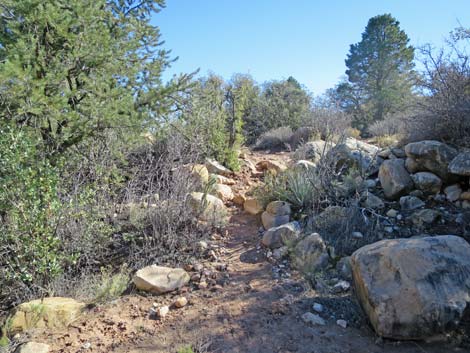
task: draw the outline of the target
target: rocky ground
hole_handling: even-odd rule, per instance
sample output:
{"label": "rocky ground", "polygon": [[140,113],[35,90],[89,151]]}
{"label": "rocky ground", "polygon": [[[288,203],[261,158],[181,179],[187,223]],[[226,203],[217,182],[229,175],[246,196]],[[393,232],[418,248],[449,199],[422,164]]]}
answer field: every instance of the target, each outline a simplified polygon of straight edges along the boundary
{"label": "rocky ground", "polygon": [[[206,260],[186,266],[191,281],[177,291],[162,295],[147,294],[135,291],[105,305],[88,308],[85,314],[67,328],[56,331],[38,329],[22,336],[19,340],[46,343],[51,352],[177,352],[183,347],[192,346],[194,352],[297,352],[301,353],[410,352],[469,352],[456,336],[440,337],[438,341],[398,341],[379,338],[369,324],[356,300],[350,283],[333,277],[325,279],[325,285],[332,290],[316,289],[293,268],[289,260],[275,259],[272,251],[263,246],[259,215],[251,215],[232,202],[228,202],[229,208],[229,223],[219,232],[212,235],[202,246],[206,248]],[[235,194],[246,193],[260,182],[261,173],[249,170],[234,177],[235,183],[231,187]],[[290,158],[288,153],[250,153],[246,157],[255,165],[261,162],[279,164],[288,164]],[[406,227],[393,216],[392,232],[402,233]],[[400,204],[398,200],[387,206],[392,208]]]}

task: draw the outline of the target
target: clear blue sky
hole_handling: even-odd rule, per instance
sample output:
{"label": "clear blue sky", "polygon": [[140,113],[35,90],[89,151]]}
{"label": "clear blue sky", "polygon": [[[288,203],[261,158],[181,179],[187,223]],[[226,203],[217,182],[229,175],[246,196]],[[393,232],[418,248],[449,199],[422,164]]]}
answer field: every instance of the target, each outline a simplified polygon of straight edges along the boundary
{"label": "clear blue sky", "polygon": [[179,59],[165,75],[165,79],[176,73],[193,71],[200,68],[202,76],[211,71],[226,78],[237,72],[250,74],[259,82],[292,76],[314,93],[318,94],[333,86],[345,72],[344,60],[351,44],[359,41],[369,18],[379,14],[390,13],[400,21],[401,26],[409,36],[413,45],[421,45],[427,43],[442,45],[444,37],[460,23],[470,28],[470,0],[262,0],[167,0],[167,7],[154,17],[153,22],[160,27],[165,45]]}

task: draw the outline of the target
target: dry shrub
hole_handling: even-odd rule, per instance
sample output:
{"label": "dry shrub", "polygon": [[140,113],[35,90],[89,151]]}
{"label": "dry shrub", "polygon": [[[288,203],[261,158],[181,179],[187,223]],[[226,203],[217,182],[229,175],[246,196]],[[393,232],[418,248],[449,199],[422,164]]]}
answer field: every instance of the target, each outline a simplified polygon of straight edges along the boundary
{"label": "dry shrub", "polygon": [[291,149],[295,149],[299,146],[309,141],[319,139],[320,137],[319,132],[315,129],[313,127],[309,127],[305,126],[307,127],[301,127],[295,131],[292,135],[290,142]]}
{"label": "dry shrub", "polygon": [[290,145],[293,134],[291,127],[280,127],[275,129],[270,130],[264,133],[258,138],[254,147],[256,149],[262,150],[271,149],[290,149]]}
{"label": "dry shrub", "polygon": [[316,107],[312,110],[310,119],[306,122],[306,126],[307,126],[319,134],[322,139],[326,140],[331,138],[331,136],[340,136],[344,135],[347,130],[351,127],[351,123],[352,119],[349,115],[336,109],[330,108],[326,108]]}

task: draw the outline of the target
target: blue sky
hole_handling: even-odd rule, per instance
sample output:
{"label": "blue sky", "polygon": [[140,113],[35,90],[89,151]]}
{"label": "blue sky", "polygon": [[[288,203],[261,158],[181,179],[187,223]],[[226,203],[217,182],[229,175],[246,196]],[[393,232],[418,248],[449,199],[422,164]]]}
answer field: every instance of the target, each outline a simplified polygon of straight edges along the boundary
{"label": "blue sky", "polygon": [[429,43],[440,46],[448,32],[460,24],[470,27],[470,0],[283,0],[167,0],[166,8],[153,17],[153,23],[160,27],[165,46],[180,58],[165,75],[166,80],[176,73],[193,71],[199,68],[202,76],[210,71],[228,78],[235,72],[249,73],[259,82],[293,76],[316,95],[331,87],[344,75],[345,68],[344,61],[350,44],[358,42],[369,18],[379,14],[390,13],[400,21],[401,26],[409,36],[413,45]]}

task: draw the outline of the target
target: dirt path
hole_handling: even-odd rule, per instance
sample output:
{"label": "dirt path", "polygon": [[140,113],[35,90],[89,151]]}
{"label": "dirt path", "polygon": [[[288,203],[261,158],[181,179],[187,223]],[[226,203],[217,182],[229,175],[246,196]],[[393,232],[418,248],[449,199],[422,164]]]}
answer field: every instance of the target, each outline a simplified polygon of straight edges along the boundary
{"label": "dirt path", "polygon": [[[384,341],[377,338],[364,321],[345,329],[338,326],[329,305],[346,305],[353,302],[349,294],[342,298],[322,298],[294,271],[288,270],[288,264],[274,265],[268,262],[260,245],[259,220],[235,207],[223,237],[213,243],[219,254],[216,263],[228,264],[227,270],[216,270],[217,264],[205,264],[215,278],[217,285],[205,290],[189,289],[183,293],[161,297],[133,295],[126,296],[102,308],[96,308],[82,320],[62,333],[41,338],[54,347],[54,352],[77,352],[176,353],[181,347],[192,345],[194,352],[215,352],[286,353],[290,352],[307,353],[360,353],[375,352],[428,353],[463,351],[456,348],[421,343]],[[153,302],[169,304],[179,295],[185,295],[190,303],[184,308],[171,310],[170,314],[161,321],[148,318]],[[325,312],[321,314],[327,321],[326,326],[310,326],[301,320],[301,315],[312,310],[312,304],[317,301],[325,303]],[[270,157],[258,155],[254,159]]]}

